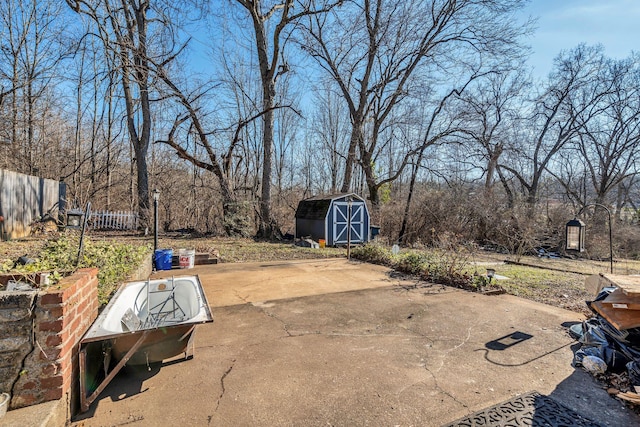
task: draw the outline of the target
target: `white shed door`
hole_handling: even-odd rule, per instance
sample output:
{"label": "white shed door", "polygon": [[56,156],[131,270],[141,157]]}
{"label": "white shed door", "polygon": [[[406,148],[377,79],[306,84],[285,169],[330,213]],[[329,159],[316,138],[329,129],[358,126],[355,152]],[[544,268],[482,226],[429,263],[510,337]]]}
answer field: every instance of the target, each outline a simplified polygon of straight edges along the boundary
{"label": "white shed door", "polygon": [[[347,231],[348,223],[348,204],[345,202],[333,202],[333,228],[334,244],[346,244],[348,241]],[[360,243],[364,241],[364,203],[353,203],[351,211],[351,243]]]}

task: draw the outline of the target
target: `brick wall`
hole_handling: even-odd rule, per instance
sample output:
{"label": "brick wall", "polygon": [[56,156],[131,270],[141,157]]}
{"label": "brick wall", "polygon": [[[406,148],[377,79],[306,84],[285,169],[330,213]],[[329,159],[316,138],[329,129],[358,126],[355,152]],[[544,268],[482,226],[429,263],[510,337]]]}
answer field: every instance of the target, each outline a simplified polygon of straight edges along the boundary
{"label": "brick wall", "polygon": [[77,396],[78,379],[78,365],[77,361],[78,343],[82,336],[96,318],[98,312],[97,279],[98,269],[81,269],[60,281],[57,285],[40,292],[10,293],[0,296],[0,331],[5,338],[0,340],[0,364],[11,356],[15,363],[11,366],[0,366],[1,378],[5,378],[5,374],[14,373],[7,381],[0,381],[1,391],[11,392],[12,398],[10,408],[12,409],[64,398],[71,404],[70,410],[72,414],[77,401],[70,396]]}

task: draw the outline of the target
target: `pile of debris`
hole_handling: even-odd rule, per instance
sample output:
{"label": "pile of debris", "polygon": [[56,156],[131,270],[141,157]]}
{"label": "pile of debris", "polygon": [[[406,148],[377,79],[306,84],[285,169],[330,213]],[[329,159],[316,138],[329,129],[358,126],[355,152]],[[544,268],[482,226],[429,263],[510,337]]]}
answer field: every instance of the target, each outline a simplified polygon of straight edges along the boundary
{"label": "pile of debris", "polygon": [[[596,316],[571,329],[582,345],[575,355],[573,364],[583,367],[594,375],[609,374],[613,384],[610,392],[623,400],[640,405],[640,276],[609,275],[602,274],[589,277],[586,281],[586,288],[596,296],[594,300],[586,303]],[[623,381],[619,381],[625,374],[627,378]]]}

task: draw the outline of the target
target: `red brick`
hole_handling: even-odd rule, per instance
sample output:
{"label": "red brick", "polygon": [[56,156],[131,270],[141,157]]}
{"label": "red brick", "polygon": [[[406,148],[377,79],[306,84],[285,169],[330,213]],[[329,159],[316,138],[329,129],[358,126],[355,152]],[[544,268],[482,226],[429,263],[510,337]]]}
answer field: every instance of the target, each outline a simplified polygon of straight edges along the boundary
{"label": "red brick", "polygon": [[63,384],[61,388],[63,391],[67,391],[71,389],[73,383],[72,382],[72,375],[70,374],[63,377]]}
{"label": "red brick", "polygon": [[63,391],[61,387],[53,389],[49,389],[45,391],[43,397],[43,401],[47,401],[62,399]]}
{"label": "red brick", "polygon": [[55,363],[50,363],[43,366],[41,372],[42,376],[47,377],[51,377],[57,375],[61,370],[59,364]]}
{"label": "red brick", "polygon": [[40,384],[42,389],[49,389],[58,388],[62,386],[63,382],[63,376],[61,375],[57,375],[52,377],[47,378],[43,378],[40,380]]}
{"label": "red brick", "polygon": [[37,384],[33,381],[30,381],[28,382],[21,385],[23,386],[19,387],[23,390],[32,390],[37,388]]}
{"label": "red brick", "polygon": [[98,268],[94,267],[87,267],[83,268],[76,270],[81,273],[85,273],[93,277],[97,277],[99,270]]}
{"label": "red brick", "polygon": [[60,345],[63,341],[61,336],[59,335],[49,335],[51,336],[47,337],[45,342],[48,347],[54,347]]}
{"label": "red brick", "polygon": [[59,332],[63,330],[63,321],[64,320],[60,319],[54,321],[40,322],[38,329],[40,331],[44,331]]}
{"label": "red brick", "polygon": [[13,397],[11,404],[13,408],[19,408],[34,405],[37,401],[37,395],[30,393],[21,393],[18,395]]}
{"label": "red brick", "polygon": [[56,348],[43,348],[44,352],[44,353],[38,349],[39,359],[45,361],[55,361],[59,358],[61,349],[58,347],[54,347]]}
{"label": "red brick", "polygon": [[78,295],[76,291],[76,286],[74,285],[69,288],[65,290],[63,297],[63,305],[66,307],[74,307],[77,302]]}
{"label": "red brick", "polygon": [[76,343],[72,342],[73,341],[69,341],[64,344],[62,348],[58,357],[58,360],[63,370],[67,368],[68,365],[70,365],[70,361],[73,353],[76,347]]}
{"label": "red brick", "polygon": [[72,322],[76,315],[76,313],[75,308],[71,310],[65,310],[65,313],[62,319],[63,321],[63,328],[67,328],[70,323]]}
{"label": "red brick", "polygon": [[59,305],[63,303],[63,297],[61,292],[46,292],[40,299],[40,305],[43,306]]}
{"label": "red brick", "polygon": [[78,316],[74,316],[70,321],[67,328],[68,328],[69,334],[71,336],[75,334],[75,332],[79,327],[81,322],[81,318]]}
{"label": "red brick", "polygon": [[97,293],[97,282],[91,281],[91,282],[82,288],[82,292],[81,293],[82,297],[90,297],[94,294]]}
{"label": "red brick", "polygon": [[52,319],[57,319],[63,316],[64,312],[63,306],[61,305],[53,305],[47,307],[43,309],[43,315],[48,317]]}

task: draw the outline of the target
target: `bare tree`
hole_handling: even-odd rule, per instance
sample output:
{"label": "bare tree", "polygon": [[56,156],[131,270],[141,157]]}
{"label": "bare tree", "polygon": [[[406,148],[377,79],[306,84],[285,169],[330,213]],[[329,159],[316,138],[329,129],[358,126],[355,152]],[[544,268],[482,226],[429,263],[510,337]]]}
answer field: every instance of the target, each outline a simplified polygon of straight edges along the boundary
{"label": "bare tree", "polygon": [[330,82],[323,82],[321,87],[315,91],[314,109],[311,127],[317,149],[321,155],[315,156],[316,161],[322,165],[317,171],[320,179],[329,185],[323,185],[323,191],[328,191],[332,194],[338,192],[340,171],[344,169],[344,163],[348,149],[348,112],[342,98],[336,94]]}
{"label": "bare tree", "polygon": [[602,76],[604,86],[610,89],[597,105],[597,115],[591,120],[579,119],[580,129],[578,139],[578,149],[587,161],[587,174],[595,195],[595,203],[606,203],[608,194],[626,180],[638,173],[637,156],[640,150],[640,64],[634,59],[619,61],[610,61]]}
{"label": "bare tree", "polygon": [[316,8],[316,2],[311,0],[298,1],[290,0],[271,2],[263,0],[235,0],[247,12],[251,22],[260,73],[262,88],[262,127],[263,161],[259,218],[258,236],[268,238],[277,237],[280,233],[271,215],[271,192],[272,162],[274,131],[274,108],[276,104],[276,85],[279,77],[289,71],[289,65],[284,58],[284,54],[288,32],[302,17],[322,14],[331,8],[334,4],[324,1]]}
{"label": "bare tree", "polygon": [[[126,111],[126,124],[133,149],[136,168],[138,208],[143,224],[149,222],[149,190],[147,157],[151,136],[151,100],[152,83],[149,57],[167,57],[166,53],[153,51],[149,28],[151,20],[148,15],[152,5],[151,0],[67,0],[68,5],[76,12],[88,16],[96,26],[96,32],[103,44],[106,52],[113,53],[116,61],[113,65],[120,78]],[[154,23],[160,26],[168,24],[168,20],[154,19]],[[164,9],[156,9],[154,14],[162,18]]]}
{"label": "bare tree", "polygon": [[47,167],[45,163],[46,139],[45,141],[46,126],[42,116],[53,107],[55,84],[62,79],[57,68],[68,54],[70,47],[66,42],[61,21],[62,9],[58,2],[50,1],[18,1],[10,0],[0,3],[1,22],[0,27],[0,106],[4,111],[5,101],[8,97],[10,114],[3,113],[6,128],[2,129],[4,142],[9,144],[12,158],[12,168],[30,174],[44,174]]}
{"label": "bare tree", "polygon": [[[521,68],[516,70],[490,74],[471,89],[465,92],[460,98],[461,119],[464,127],[463,132],[467,138],[462,138],[463,143],[468,141],[469,155],[479,159],[478,164],[483,164],[484,188],[487,193],[491,193],[497,176],[502,177],[499,170],[499,161],[503,151],[512,149],[515,142],[512,137],[511,129],[519,124],[519,108],[529,82]],[[508,189],[502,175],[503,186]]]}
{"label": "bare tree", "polygon": [[[256,120],[262,117],[266,112],[259,112],[250,117],[240,119],[234,124],[217,132],[210,131],[206,129],[205,115],[198,104],[198,100],[205,96],[207,90],[198,90],[190,94],[184,93],[170,77],[165,69],[156,63],[157,76],[167,85],[170,96],[176,99],[186,113],[178,113],[166,139],[160,139],[156,141],[166,144],[175,150],[179,158],[186,160],[197,167],[213,173],[216,178],[221,192],[223,211],[223,219],[225,230],[228,235],[247,235],[247,228],[244,222],[246,216],[242,213],[232,180],[234,166],[233,162],[236,149],[241,143],[244,129]],[[196,150],[190,150],[186,143],[188,138],[177,138],[178,133],[189,134],[192,130],[195,134],[198,145],[203,149],[200,157]],[[215,143],[210,139],[213,134],[226,134],[230,140],[223,152],[219,154]]]}
{"label": "bare tree", "polygon": [[447,108],[449,101],[453,98],[462,96],[467,86],[477,79],[478,75],[472,75],[465,83],[452,89],[438,100],[428,99],[432,94],[427,96],[427,102],[423,101],[421,108],[423,115],[419,120],[417,136],[420,142],[409,145],[414,147],[407,152],[402,159],[402,168],[408,163],[410,158],[414,158],[410,178],[407,197],[404,209],[402,222],[398,238],[399,242],[406,243],[406,233],[412,201],[414,194],[418,173],[421,169],[424,156],[427,149],[448,139],[462,132],[461,121],[459,115],[448,113]]}
{"label": "bare tree", "polygon": [[524,3],[502,0],[478,1],[429,0],[413,2],[399,2],[383,0],[346,1],[344,7],[329,14],[311,17],[307,25],[307,38],[303,47],[337,83],[349,109],[352,127],[349,149],[345,165],[342,191],[347,191],[352,185],[353,168],[357,161],[364,172],[371,201],[376,206],[379,201],[378,189],[383,185],[396,179],[407,164],[408,157],[382,178],[377,177],[373,161],[379,148],[378,138],[393,110],[415,86],[423,84],[420,80],[432,77],[425,71],[464,74],[476,74],[481,70],[479,63],[489,63],[489,57],[512,57],[518,53],[517,39],[528,27],[513,25],[512,13]]}
{"label": "bare tree", "polygon": [[[563,53],[556,59],[554,72],[550,76],[548,83],[543,92],[536,100],[531,116],[524,123],[522,136],[517,148],[504,155],[504,159],[499,165],[499,169],[506,171],[514,176],[521,186],[526,196],[526,201],[533,210],[538,198],[538,194],[543,177],[554,157],[573,139],[577,137],[579,128],[591,120],[597,113],[597,106],[600,99],[609,92],[607,85],[593,85],[604,64],[600,49],[581,46]],[[581,92],[583,87],[589,87],[593,89]]]}

